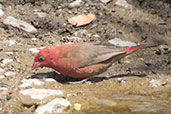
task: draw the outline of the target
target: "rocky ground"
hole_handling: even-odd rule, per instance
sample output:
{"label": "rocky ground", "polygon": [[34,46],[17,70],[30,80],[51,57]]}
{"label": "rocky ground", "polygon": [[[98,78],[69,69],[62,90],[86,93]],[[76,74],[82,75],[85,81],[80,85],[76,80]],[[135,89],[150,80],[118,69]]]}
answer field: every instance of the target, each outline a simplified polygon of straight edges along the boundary
{"label": "rocky ground", "polygon": [[[5,114],[29,114],[33,113],[38,114],[52,114],[56,113],[83,114],[121,114],[125,113],[146,114],[170,114],[171,98],[171,4],[170,0],[85,0],[0,0],[0,113]],[[71,81],[76,81],[73,79],[67,78],[56,73],[51,69],[46,68],[33,70],[31,68],[33,62],[34,56],[41,48],[53,45],[61,45],[69,43],[82,42],[89,42],[108,43],[109,40],[116,44],[116,38],[120,45],[126,42],[126,44],[147,43],[156,39],[163,42],[160,46],[140,51],[128,56],[115,64],[106,72],[89,80],[82,84],[67,84]],[[78,27],[71,25],[67,20],[72,17],[82,14],[88,14],[90,13],[95,14],[97,18],[87,25]]]}

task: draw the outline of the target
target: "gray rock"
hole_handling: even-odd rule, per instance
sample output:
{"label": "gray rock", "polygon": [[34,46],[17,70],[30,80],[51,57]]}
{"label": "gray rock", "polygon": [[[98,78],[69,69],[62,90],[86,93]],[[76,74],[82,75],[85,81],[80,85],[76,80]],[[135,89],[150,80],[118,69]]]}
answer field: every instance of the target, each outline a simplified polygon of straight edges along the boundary
{"label": "gray rock", "polygon": [[24,88],[34,86],[41,86],[45,84],[44,82],[37,79],[24,79],[21,81],[22,83],[23,84],[19,85],[20,88]]}
{"label": "gray rock", "polygon": [[3,21],[4,24],[14,26],[12,27],[16,27],[25,31],[28,32],[34,33],[37,32],[37,29],[31,25],[21,20],[15,18],[11,16],[10,16],[5,19]]}
{"label": "gray rock", "polygon": [[106,4],[110,2],[112,0],[99,0],[103,3]]}
{"label": "gray rock", "polygon": [[5,59],[0,62],[2,62],[2,66],[4,66],[9,63],[13,62],[13,59]]}
{"label": "gray rock", "polygon": [[20,98],[22,103],[26,105],[30,105],[37,104],[46,103],[48,101],[53,99],[54,98],[59,97],[63,97],[64,95],[62,91],[60,90],[43,89],[41,89],[31,88],[33,89],[28,89],[19,91],[19,98]]}
{"label": "gray rock", "polygon": [[8,71],[10,72],[6,72],[4,75],[7,77],[11,77],[16,75],[16,73],[14,72]]}
{"label": "gray rock", "polygon": [[110,43],[114,45],[121,46],[121,47],[132,46],[136,46],[136,43],[128,41],[124,41],[118,38],[114,38],[114,39],[107,41]]}
{"label": "gray rock", "polygon": [[119,6],[124,7],[126,8],[130,6],[126,0],[117,0],[115,4]]}
{"label": "gray rock", "polygon": [[70,5],[68,6],[73,7],[78,7],[82,5],[83,3],[83,1],[81,0],[75,0],[74,2],[70,3]]}
{"label": "gray rock", "polygon": [[67,100],[63,98],[57,98],[48,103],[44,105],[39,107],[35,110],[34,114],[59,114],[60,113],[61,114],[63,111],[64,110],[70,107],[71,105],[71,103]]}
{"label": "gray rock", "polygon": [[27,49],[34,54],[39,52],[40,51],[36,48],[29,48],[31,49]]}

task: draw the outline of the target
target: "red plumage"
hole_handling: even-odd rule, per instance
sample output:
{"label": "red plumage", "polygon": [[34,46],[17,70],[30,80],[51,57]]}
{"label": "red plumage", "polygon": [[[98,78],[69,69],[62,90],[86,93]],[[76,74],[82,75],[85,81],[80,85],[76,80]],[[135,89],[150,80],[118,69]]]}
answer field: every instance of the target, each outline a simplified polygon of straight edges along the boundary
{"label": "red plumage", "polygon": [[101,73],[105,71],[115,62],[119,60],[129,54],[139,49],[151,47],[152,46],[144,45],[140,45],[132,47],[124,47],[112,46],[102,45],[90,43],[77,43],[73,44],[69,44],[62,46],[55,46],[42,49],[35,57],[34,61],[35,61],[32,68],[34,69],[38,67],[48,67],[53,69],[57,71],[66,76],[68,76],[76,78],[84,78],[96,75]]}

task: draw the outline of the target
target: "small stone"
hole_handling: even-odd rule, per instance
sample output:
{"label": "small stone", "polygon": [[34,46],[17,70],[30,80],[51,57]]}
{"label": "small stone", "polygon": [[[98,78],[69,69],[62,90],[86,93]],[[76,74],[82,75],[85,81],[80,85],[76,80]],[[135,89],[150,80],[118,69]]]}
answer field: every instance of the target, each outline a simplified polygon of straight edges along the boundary
{"label": "small stone", "polygon": [[128,41],[122,41],[122,40],[118,38],[114,38],[114,39],[107,41],[110,43],[114,45],[121,46],[122,47],[124,47],[131,46],[129,47],[136,46],[136,43],[135,43]]}
{"label": "small stone", "polygon": [[32,86],[41,86],[45,84],[45,83],[37,79],[24,79],[20,82],[22,82],[22,84],[18,86],[21,88],[24,88]]}
{"label": "small stone", "polygon": [[30,51],[34,54],[39,52],[40,51],[36,48],[30,48],[29,51]]}
{"label": "small stone", "polygon": [[67,100],[63,98],[57,98],[44,105],[39,107],[35,110],[34,114],[62,114],[63,112],[63,110],[65,110],[70,107],[71,107],[71,103]]}
{"label": "small stone", "polygon": [[6,77],[11,77],[16,75],[16,73],[14,72],[9,72],[11,71],[7,72],[4,74]]}
{"label": "small stone", "polygon": [[36,41],[38,39],[36,38],[32,38],[32,41]]}
{"label": "small stone", "polygon": [[0,10],[0,16],[1,18],[4,14],[4,12],[1,8]]}
{"label": "small stone", "polygon": [[56,82],[56,80],[52,78],[46,78],[45,81],[48,82]]}
{"label": "small stone", "polygon": [[115,4],[119,6],[124,7],[126,8],[130,6],[126,0],[117,0]]}
{"label": "small stone", "polygon": [[153,79],[150,81],[151,87],[156,87],[161,86],[161,80]]}
{"label": "small stone", "polygon": [[0,73],[6,72],[5,71],[5,70],[1,68],[0,69]]}
{"label": "small stone", "polygon": [[127,81],[122,78],[117,78],[118,82],[121,83],[127,83],[125,82]]}
{"label": "small stone", "polygon": [[0,86],[0,91],[7,91],[8,89],[9,88],[1,87]]}
{"label": "small stone", "polygon": [[40,12],[35,12],[34,14],[38,16],[39,18],[43,18],[46,17],[46,13]]}
{"label": "small stone", "polygon": [[4,75],[0,75],[0,79],[2,79],[6,77]]}
{"label": "small stone", "polygon": [[167,85],[167,82],[165,81],[161,81],[161,85],[163,86]]}
{"label": "small stone", "polygon": [[12,52],[6,52],[7,55],[12,55],[14,53]]}
{"label": "small stone", "polygon": [[112,0],[99,0],[103,3],[106,4],[110,2]]}
{"label": "small stone", "polygon": [[78,42],[82,41],[82,38],[77,37],[73,36],[72,36],[68,39],[73,42]]}
{"label": "small stone", "polygon": [[70,5],[68,6],[73,7],[78,7],[82,5],[83,3],[83,1],[81,0],[75,0],[74,2],[70,3]]}
{"label": "small stone", "polygon": [[6,41],[8,44],[8,46],[12,46],[16,44],[16,41],[14,40],[10,40]]}
{"label": "small stone", "polygon": [[64,95],[62,91],[60,90],[43,89],[38,89],[32,88],[33,89],[28,89],[19,91],[19,96],[21,100],[22,103],[26,105],[40,104],[41,103],[46,102],[54,98],[59,97],[63,97]]}
{"label": "small stone", "polygon": [[2,62],[2,66],[3,66],[9,63],[13,62],[13,59],[5,59],[0,62]]}
{"label": "small stone", "polygon": [[28,32],[34,33],[37,32],[37,29],[31,25],[21,20],[15,18],[11,16],[10,16],[5,19],[3,21],[4,24],[14,26],[12,27],[16,27],[25,31]]}
{"label": "small stone", "polygon": [[81,107],[82,105],[78,103],[75,103],[74,105],[74,109],[77,111],[81,110]]}

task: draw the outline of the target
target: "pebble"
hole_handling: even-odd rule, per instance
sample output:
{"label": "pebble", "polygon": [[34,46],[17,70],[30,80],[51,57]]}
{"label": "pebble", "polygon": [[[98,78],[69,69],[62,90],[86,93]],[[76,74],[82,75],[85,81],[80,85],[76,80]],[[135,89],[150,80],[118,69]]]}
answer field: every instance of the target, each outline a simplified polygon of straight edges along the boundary
{"label": "pebble", "polygon": [[40,12],[35,12],[34,14],[38,16],[39,18],[43,18],[46,17],[46,13]]}
{"label": "pebble", "polygon": [[4,14],[4,12],[1,8],[0,10],[0,16],[1,18]]}
{"label": "pebble", "polygon": [[52,78],[46,78],[45,81],[48,82],[56,82],[56,80]]}
{"label": "pebble", "polygon": [[2,79],[6,77],[4,75],[0,75],[0,79]]}
{"label": "pebble", "polygon": [[78,7],[82,5],[83,3],[83,1],[81,0],[77,0],[75,1],[69,4],[71,5],[68,6],[73,7]]}
{"label": "pebble", "polygon": [[156,87],[163,86],[167,85],[167,82],[159,79],[152,79],[150,82],[151,87]]}
{"label": "pebble", "polygon": [[11,16],[8,16],[7,18],[3,20],[3,23],[7,25],[13,25],[11,26],[16,27],[25,31],[28,32],[34,33],[37,32],[37,29],[31,25],[26,22],[15,18]]}
{"label": "pebble", "polygon": [[126,83],[126,80],[122,78],[117,78],[118,82],[121,83]]}
{"label": "pebble", "polygon": [[34,86],[41,86],[45,84],[44,82],[37,79],[24,79],[21,81],[22,83],[23,84],[19,85],[20,88],[24,88]]}
{"label": "pebble", "polygon": [[0,73],[6,72],[5,71],[5,70],[1,68],[0,69]]}
{"label": "pebble", "polygon": [[49,100],[54,98],[55,97],[63,97],[64,95],[62,91],[60,90],[43,89],[39,89],[33,88],[31,89],[27,89],[19,91],[19,96],[20,98],[22,103],[26,105],[41,104],[39,103],[46,102],[48,100],[49,102]]}
{"label": "pebble", "polygon": [[112,0],[99,0],[103,3],[106,4],[110,2]]}
{"label": "pebble", "polygon": [[34,54],[39,52],[40,51],[36,48],[29,48],[31,49],[27,49],[30,51]]}
{"label": "pebble", "polygon": [[6,52],[7,55],[12,55],[14,53],[12,52]]}
{"label": "pebble", "polygon": [[8,45],[8,46],[12,46],[16,44],[16,41],[14,40],[9,40],[7,41]]}
{"label": "pebble", "polygon": [[10,72],[6,72],[4,75],[7,77],[11,77],[16,75],[16,73],[14,72],[8,71]]}
{"label": "pebble", "polygon": [[37,40],[37,38],[33,38],[30,40],[35,41]]}
{"label": "pebble", "polygon": [[126,8],[130,6],[126,0],[117,0],[115,4],[119,6],[124,7]]}
{"label": "pebble", "polygon": [[63,110],[65,110],[69,108],[70,106],[71,108],[71,103],[67,100],[63,98],[57,98],[44,105],[39,107],[35,110],[34,114],[62,114],[63,112]]}
{"label": "pebble", "polygon": [[13,59],[5,59],[0,62],[2,62],[2,66],[3,66],[9,63],[13,62]]}
{"label": "pebble", "polygon": [[81,110],[81,107],[82,105],[78,103],[75,103],[74,105],[74,109],[77,111]]}
{"label": "pebble", "polygon": [[110,43],[114,45],[120,46],[122,47],[131,46],[129,47],[133,46],[136,46],[136,43],[128,41],[124,41],[118,38],[114,38],[114,39],[107,41]]}
{"label": "pebble", "polygon": [[9,89],[5,87],[0,87],[0,91],[7,91]]}

